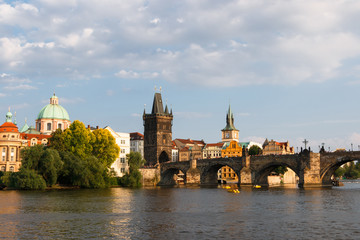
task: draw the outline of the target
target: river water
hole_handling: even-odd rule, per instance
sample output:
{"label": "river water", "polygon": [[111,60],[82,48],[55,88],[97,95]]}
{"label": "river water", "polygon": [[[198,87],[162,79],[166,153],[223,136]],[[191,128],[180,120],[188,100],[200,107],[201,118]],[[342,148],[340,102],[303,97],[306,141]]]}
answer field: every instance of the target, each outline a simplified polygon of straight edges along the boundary
{"label": "river water", "polygon": [[229,193],[226,189],[218,188],[192,188],[188,187],[172,188],[129,189],[119,188],[100,190],[64,190],[42,191],[0,191],[0,238],[9,239],[162,239],[360,239],[360,182],[348,182],[342,187],[335,187],[331,189],[311,189],[283,188],[258,189],[242,188],[239,194]]}

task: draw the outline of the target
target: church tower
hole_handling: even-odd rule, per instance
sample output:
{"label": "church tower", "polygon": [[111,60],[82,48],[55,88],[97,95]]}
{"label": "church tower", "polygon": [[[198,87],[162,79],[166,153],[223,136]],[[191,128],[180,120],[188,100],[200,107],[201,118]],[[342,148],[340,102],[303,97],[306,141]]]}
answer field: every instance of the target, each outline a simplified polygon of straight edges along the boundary
{"label": "church tower", "polygon": [[239,130],[236,129],[234,125],[234,120],[233,113],[232,113],[230,105],[229,104],[228,114],[227,112],[226,121],[226,127],[220,131],[222,131],[222,142],[228,142],[235,141],[239,142],[239,134],[238,136]]}
{"label": "church tower", "polygon": [[146,161],[146,165],[150,166],[154,166],[159,163],[166,162],[171,160],[172,148],[172,122],[173,118],[172,109],[169,114],[167,104],[164,111],[161,93],[155,93],[153,102],[152,111],[150,114],[146,114],[144,109],[143,117],[144,131],[144,157]]}

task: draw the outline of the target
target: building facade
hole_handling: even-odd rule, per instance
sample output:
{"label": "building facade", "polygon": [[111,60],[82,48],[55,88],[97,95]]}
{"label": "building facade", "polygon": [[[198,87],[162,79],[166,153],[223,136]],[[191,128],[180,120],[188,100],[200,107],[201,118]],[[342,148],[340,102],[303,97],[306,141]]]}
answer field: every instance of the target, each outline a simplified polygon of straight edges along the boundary
{"label": "building facade", "polygon": [[9,108],[9,112],[6,115],[6,122],[0,126],[0,151],[1,155],[0,164],[0,170],[4,172],[6,171],[15,172],[19,171],[21,165],[20,150],[23,146],[20,134],[16,125],[12,121],[12,115]]}
{"label": "building facade", "polygon": [[115,132],[111,127],[108,126],[104,128],[104,129],[108,130],[112,135],[115,139],[116,144],[120,147],[119,157],[114,161],[110,168],[116,175],[116,176],[121,177],[125,175],[129,170],[128,160],[127,159],[126,155],[130,153],[130,134],[128,133]]}
{"label": "building facade", "polygon": [[194,159],[203,159],[203,149],[206,145],[204,141],[202,140],[182,139],[175,139],[174,142],[176,146],[179,150],[179,161],[188,161]]}
{"label": "building facade", "polygon": [[273,140],[269,141],[266,139],[263,144],[263,155],[268,155],[272,154],[277,155],[294,154],[294,148],[290,146],[288,141],[286,142],[277,142]]}
{"label": "building facade", "polygon": [[133,152],[139,152],[144,159],[144,135],[140,133],[136,132],[132,132],[134,133],[130,133],[130,151]]}
{"label": "building facade", "polygon": [[203,149],[203,159],[219,158],[222,157],[222,149],[225,143],[221,142],[219,143],[207,143]]}
{"label": "building facade", "polygon": [[54,94],[50,99],[50,103],[41,109],[35,122],[36,122],[36,130],[43,134],[47,134],[49,135],[57,129],[59,128],[63,130],[64,130],[69,127],[71,123],[70,120],[68,112],[60,105],[59,106],[59,101],[58,97]]}
{"label": "building facade", "polygon": [[143,114],[144,136],[144,157],[146,161],[146,166],[154,166],[158,164],[163,162],[167,162],[171,160],[172,152],[172,125],[173,117],[172,110],[169,112],[167,104],[164,111],[161,93],[155,93],[153,102],[152,111],[150,114],[146,114],[145,109]]}
{"label": "building facade", "polygon": [[174,141],[172,141],[172,157],[171,161],[174,162],[178,162],[179,160],[179,150]]}

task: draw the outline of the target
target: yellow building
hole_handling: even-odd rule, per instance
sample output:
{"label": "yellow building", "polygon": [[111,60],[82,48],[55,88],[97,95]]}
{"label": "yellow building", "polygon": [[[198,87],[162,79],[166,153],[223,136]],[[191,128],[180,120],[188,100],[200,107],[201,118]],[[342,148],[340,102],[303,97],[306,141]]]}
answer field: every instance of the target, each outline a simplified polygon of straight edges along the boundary
{"label": "yellow building", "polygon": [[[227,142],[225,143],[222,149],[221,153],[223,158],[236,157],[241,157],[242,155],[242,147],[240,143],[234,140],[235,141]],[[238,177],[237,175],[232,168],[228,167],[229,166],[225,166],[221,168],[221,180],[225,180],[226,182],[233,181],[238,181]]]}

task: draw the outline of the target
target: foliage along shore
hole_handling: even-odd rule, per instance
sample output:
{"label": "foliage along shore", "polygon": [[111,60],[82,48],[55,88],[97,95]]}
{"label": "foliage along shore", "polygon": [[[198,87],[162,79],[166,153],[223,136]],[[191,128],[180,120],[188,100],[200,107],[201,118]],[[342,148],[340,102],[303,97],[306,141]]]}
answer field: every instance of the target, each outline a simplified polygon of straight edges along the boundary
{"label": "foliage along shore", "polygon": [[93,131],[86,129],[84,124],[76,119],[66,130],[57,129],[52,135],[49,146],[37,145],[25,148],[21,150],[22,165],[18,172],[0,172],[0,186],[8,189],[37,190],[67,188],[107,188],[112,186],[141,187],[141,174],[138,169],[145,163],[140,153],[131,152],[127,157],[129,165],[129,172],[121,178],[115,176],[114,172],[110,171],[110,167],[119,155],[120,150],[110,132],[104,129],[97,129]]}

